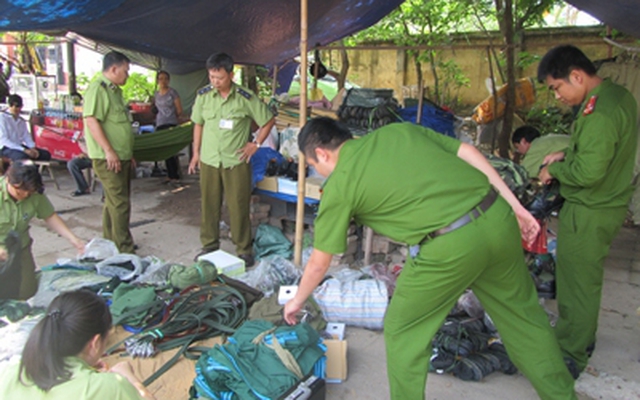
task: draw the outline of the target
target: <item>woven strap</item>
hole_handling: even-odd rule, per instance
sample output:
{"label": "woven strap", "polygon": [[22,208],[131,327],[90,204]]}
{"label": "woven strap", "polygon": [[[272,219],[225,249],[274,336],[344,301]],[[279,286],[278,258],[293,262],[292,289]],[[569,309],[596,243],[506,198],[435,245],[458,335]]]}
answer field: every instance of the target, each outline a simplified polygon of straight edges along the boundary
{"label": "woven strap", "polygon": [[155,350],[163,351],[179,347],[181,348],[175,355],[153,374],[143,382],[145,386],[149,385],[175,364],[183,354],[189,358],[194,357],[189,347],[193,342],[224,334],[232,334],[247,315],[246,303],[242,295],[235,289],[225,286],[209,286],[201,287],[195,286],[183,290],[180,295],[172,300],[165,311],[165,315],[161,323],[138,334],[131,335],[107,350],[107,354],[112,353],[127,341],[132,340],[145,343],[155,343]]}
{"label": "woven strap", "polygon": [[[252,340],[252,344],[258,345],[262,344],[274,350],[276,354],[285,367],[299,379],[302,379],[304,376],[298,363],[293,355],[279,343],[275,333],[276,327],[275,327],[261,333]],[[272,335],[272,340],[270,345],[263,340],[270,334]]]}

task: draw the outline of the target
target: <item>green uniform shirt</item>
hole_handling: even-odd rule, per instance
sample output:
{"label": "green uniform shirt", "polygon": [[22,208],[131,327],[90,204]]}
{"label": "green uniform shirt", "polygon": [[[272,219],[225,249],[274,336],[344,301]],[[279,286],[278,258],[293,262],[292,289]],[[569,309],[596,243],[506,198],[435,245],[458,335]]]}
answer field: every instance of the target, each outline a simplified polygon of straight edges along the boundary
{"label": "green uniform shirt", "polygon": [[195,123],[203,126],[202,142],[200,152],[201,162],[213,167],[229,168],[241,163],[237,152],[249,141],[251,122],[255,121],[259,126],[265,125],[273,116],[267,105],[248,89],[232,83],[230,93],[225,100],[217,90],[209,86],[199,90],[192,111],[191,119]]}
{"label": "green uniform shirt", "polygon": [[490,186],[486,176],[457,156],[461,142],[408,122],[387,125],[360,139],[349,140],[341,148],[337,165],[325,183],[315,226],[314,248],[332,254],[342,253],[346,250],[348,225],[353,217],[357,223],[368,226],[378,233],[409,245],[420,243],[428,233],[448,225],[476,206],[488,193]]}
{"label": "green uniform shirt", "polygon": [[142,399],[135,387],[124,377],[115,373],[99,372],[89,366],[81,359],[74,357],[70,357],[65,360],[71,368],[72,378],[68,381],[55,386],[50,391],[45,392],[33,384],[24,376],[22,380],[29,386],[24,385],[18,378],[19,364],[11,365],[0,371],[0,398],[4,400],[93,400],[97,399],[120,400],[137,400]]}
{"label": "green uniform shirt", "polygon": [[[549,173],[561,183],[560,194],[568,201],[594,208],[619,207],[626,207],[632,193],[632,180],[637,144],[637,113],[636,102],[632,94],[623,87],[605,80],[588,94],[574,124],[569,147],[566,152],[564,162],[557,162],[549,165]],[[591,101],[593,109],[589,111]]]}
{"label": "green uniform shirt", "polygon": [[[101,125],[105,135],[120,160],[128,160],[132,159],[134,137],[132,133],[130,114],[124,102],[121,88],[111,82],[104,76],[100,76],[91,82],[85,94],[83,106],[83,117],[95,117]],[[84,130],[88,151],[89,159],[106,159],[105,153],[89,132],[88,124],[84,123]]]}
{"label": "green uniform shirt", "polygon": [[19,233],[23,249],[32,242],[29,235],[30,221],[34,216],[40,219],[45,219],[54,214],[54,207],[46,196],[42,194],[36,193],[21,201],[16,202],[9,194],[7,188],[8,183],[5,177],[0,177],[0,240],[4,240],[9,232],[13,230]]}
{"label": "green uniform shirt", "polygon": [[550,134],[535,139],[531,142],[530,147],[523,159],[521,164],[527,171],[530,178],[534,178],[538,176],[542,164],[545,157],[549,154],[555,152],[563,151],[568,148],[571,136],[562,134]]}

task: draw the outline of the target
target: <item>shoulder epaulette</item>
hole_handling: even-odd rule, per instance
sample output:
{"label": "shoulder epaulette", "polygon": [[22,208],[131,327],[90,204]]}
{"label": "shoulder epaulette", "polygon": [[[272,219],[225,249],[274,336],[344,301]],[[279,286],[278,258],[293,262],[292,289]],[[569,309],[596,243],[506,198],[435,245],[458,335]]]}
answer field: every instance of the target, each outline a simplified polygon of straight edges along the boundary
{"label": "shoulder epaulette", "polygon": [[103,88],[108,89],[114,90],[118,87],[113,83],[109,83],[108,85],[105,81],[100,81],[100,84]]}
{"label": "shoulder epaulette", "polygon": [[198,95],[202,95],[207,93],[213,89],[214,88],[210,85],[208,85],[197,91]]}
{"label": "shoulder epaulette", "polygon": [[252,96],[251,94],[242,88],[238,87],[237,90],[238,93],[247,99],[250,100]]}
{"label": "shoulder epaulette", "polygon": [[596,104],[597,99],[598,95],[595,95],[590,98],[583,111],[583,116],[586,116],[594,112]]}

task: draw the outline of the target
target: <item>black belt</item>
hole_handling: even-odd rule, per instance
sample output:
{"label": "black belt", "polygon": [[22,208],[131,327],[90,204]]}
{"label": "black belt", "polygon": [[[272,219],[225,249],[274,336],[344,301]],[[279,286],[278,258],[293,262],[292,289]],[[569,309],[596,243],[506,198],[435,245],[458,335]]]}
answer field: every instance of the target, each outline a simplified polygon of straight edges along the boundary
{"label": "black belt", "polygon": [[498,195],[497,191],[492,187],[489,192],[481,202],[470,211],[450,224],[426,235],[421,244],[428,240],[433,239],[437,237],[453,231],[466,225],[477,218],[491,207],[497,199]]}

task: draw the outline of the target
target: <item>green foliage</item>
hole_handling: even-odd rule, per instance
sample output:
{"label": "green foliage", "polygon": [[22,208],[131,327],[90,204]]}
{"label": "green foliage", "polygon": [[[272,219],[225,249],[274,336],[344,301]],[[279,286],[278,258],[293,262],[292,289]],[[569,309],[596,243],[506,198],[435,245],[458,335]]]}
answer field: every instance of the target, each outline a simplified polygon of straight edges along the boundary
{"label": "green foliage", "polygon": [[525,118],[526,123],[535,127],[543,134],[570,134],[570,129],[574,118],[571,112],[554,106],[550,107],[535,106],[530,109]]}
{"label": "green foliage", "polygon": [[88,87],[88,86],[90,82],[101,74],[101,72],[98,72],[93,75],[93,77],[89,77],[85,73],[81,73],[76,75],[76,83],[77,91],[84,96],[84,93]]}
{"label": "green foliage", "polygon": [[[364,42],[390,41],[399,46],[437,46],[451,43],[449,33],[458,30],[461,22],[469,17],[471,10],[466,1],[432,0],[407,0],[377,24],[353,36],[344,42],[352,44]],[[413,49],[406,51],[413,60],[417,69],[421,75],[421,66],[424,62],[429,65],[435,83],[430,90],[432,100],[440,104],[450,102],[456,95],[460,87],[468,84],[468,80],[453,60],[444,60],[438,51],[426,49]]]}
{"label": "green foliage", "polygon": [[459,104],[459,92],[462,87],[469,87],[471,80],[464,74],[462,70],[456,62],[452,60],[447,61],[442,61],[438,63],[438,68],[443,79],[441,94],[441,105],[445,105],[454,110]]}
{"label": "green foliage", "polygon": [[137,72],[131,73],[126,83],[122,88],[125,102],[138,101],[146,102],[150,100],[154,93],[155,87],[155,81],[150,77]]}
{"label": "green foliage", "polygon": [[[146,75],[136,72],[131,73],[126,83],[122,88],[125,102],[137,101],[146,102],[150,100],[154,93],[155,89],[155,74],[153,71],[149,71]],[[84,92],[87,88],[90,82],[92,81],[102,74],[101,72],[96,72],[92,77],[88,77],[85,73],[81,73],[76,76],[76,83],[79,94],[80,92],[84,97]]]}
{"label": "green foliage", "polygon": [[[435,46],[451,44],[451,32],[484,31],[497,30],[503,20],[504,0],[407,0],[396,9],[373,26],[354,35],[344,41],[349,45],[366,42],[391,42],[400,46]],[[419,69],[423,63],[429,65],[435,84],[429,90],[433,100],[440,104],[454,105],[460,88],[468,85],[469,81],[454,60],[444,60],[439,51],[411,49],[406,52],[413,59]],[[525,28],[544,25],[544,15],[555,5],[563,2],[559,0],[514,0],[514,36],[519,36]],[[536,57],[524,52],[517,56],[518,67],[524,68],[538,61]],[[505,61],[501,55],[498,61],[501,69],[505,69]]]}
{"label": "green foliage", "polygon": [[518,58],[516,61],[517,67],[520,68],[524,69],[530,66],[539,62],[541,58],[539,55],[532,54],[528,52],[524,51],[522,51],[518,53]]}

